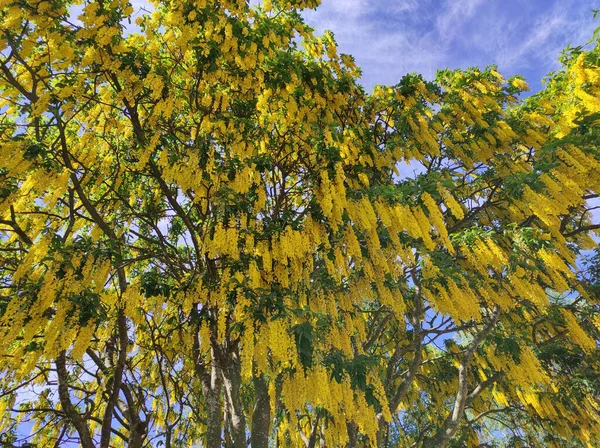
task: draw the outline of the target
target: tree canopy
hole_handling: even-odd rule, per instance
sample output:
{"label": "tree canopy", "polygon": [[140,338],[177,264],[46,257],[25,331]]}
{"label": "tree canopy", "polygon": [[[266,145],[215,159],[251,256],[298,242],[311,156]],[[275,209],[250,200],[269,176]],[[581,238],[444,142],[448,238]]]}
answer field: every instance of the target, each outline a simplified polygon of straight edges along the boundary
{"label": "tree canopy", "polygon": [[434,81],[412,73],[396,84],[366,92],[359,83],[360,71],[351,56],[338,53],[333,34],[316,35],[299,12],[317,6],[318,0],[266,0],[256,7],[243,0],[156,1],[140,14],[125,0],[1,0],[0,15],[0,441],[7,445],[110,447],[407,447],[600,447],[600,253],[594,239],[600,190],[600,48],[595,35],[589,47],[572,48],[563,55],[563,69],[550,75],[542,91],[523,100],[524,78],[505,79],[494,67],[439,71]]}

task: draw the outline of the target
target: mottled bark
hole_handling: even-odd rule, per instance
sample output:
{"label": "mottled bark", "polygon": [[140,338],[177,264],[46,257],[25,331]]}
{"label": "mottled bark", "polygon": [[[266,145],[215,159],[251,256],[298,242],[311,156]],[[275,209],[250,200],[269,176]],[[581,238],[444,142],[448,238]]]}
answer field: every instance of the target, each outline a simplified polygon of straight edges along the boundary
{"label": "mottled bark", "polygon": [[253,382],[255,394],[255,403],[252,416],[251,448],[268,448],[271,418],[270,399],[266,380],[263,375],[253,377]]}
{"label": "mottled bark", "polygon": [[306,448],[315,448],[316,446],[318,430],[319,430],[319,413],[317,412],[313,421],[311,425],[311,431],[308,437],[304,434],[299,424],[298,429],[300,438],[302,439],[304,443]]}
{"label": "mottled bark", "polygon": [[141,448],[143,445],[147,428],[146,422],[140,421],[138,420],[136,423],[131,425],[131,430],[129,436],[128,444],[128,448]]}
{"label": "mottled bark", "polygon": [[221,396],[221,376],[216,365],[212,364],[209,373],[203,375],[202,382],[202,390],[205,401],[206,411],[206,416],[207,428],[205,438],[205,444],[206,448],[221,448],[222,417]]}
{"label": "mottled bark", "polygon": [[232,441],[232,448],[246,448],[247,444],[246,439],[246,425],[244,412],[240,393],[241,385],[241,365],[237,350],[234,350],[227,359],[226,364],[221,371],[222,373],[225,399],[225,403],[227,410],[229,430]]}
{"label": "mottled bark", "polygon": [[358,436],[358,427],[356,423],[352,422],[347,422],[346,426],[347,428],[348,437],[348,441],[346,445],[346,448],[357,448]]}
{"label": "mottled bark", "polygon": [[207,428],[204,439],[204,447],[209,448],[221,448],[222,444],[223,414],[221,403],[221,398],[222,376],[216,358],[216,353],[215,346],[211,347],[211,362],[207,365],[201,352],[200,347],[199,333],[197,331],[193,344],[194,368],[195,374],[201,384],[203,397],[205,402],[206,420],[206,424]]}

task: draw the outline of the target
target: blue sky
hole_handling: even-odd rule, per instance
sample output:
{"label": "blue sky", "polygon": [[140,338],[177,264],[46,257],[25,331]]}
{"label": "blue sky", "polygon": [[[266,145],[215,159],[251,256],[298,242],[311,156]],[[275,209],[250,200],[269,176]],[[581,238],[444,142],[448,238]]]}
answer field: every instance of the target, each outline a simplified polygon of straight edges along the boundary
{"label": "blue sky", "polygon": [[506,77],[515,74],[524,75],[534,91],[541,89],[541,80],[545,74],[561,67],[557,61],[561,51],[567,44],[578,45],[586,43],[598,25],[589,10],[600,7],[598,0],[323,0],[321,6],[304,14],[307,22],[319,32],[328,29],[334,32],[341,52],[352,54],[363,71],[362,83],[370,90],[375,84],[395,84],[404,73],[417,72],[431,79],[439,68],[462,68],[495,64]]}

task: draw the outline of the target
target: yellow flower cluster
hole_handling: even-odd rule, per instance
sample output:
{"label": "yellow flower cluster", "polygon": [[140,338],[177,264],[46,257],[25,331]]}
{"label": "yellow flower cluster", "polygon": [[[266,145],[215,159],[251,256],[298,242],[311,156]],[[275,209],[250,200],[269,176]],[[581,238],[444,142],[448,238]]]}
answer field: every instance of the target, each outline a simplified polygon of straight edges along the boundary
{"label": "yellow flower cluster", "polygon": [[451,242],[448,237],[448,233],[446,227],[443,216],[435,201],[432,196],[428,192],[424,192],[421,197],[429,213],[429,217],[431,222],[434,226],[440,236],[442,241],[450,252],[454,252],[454,248]]}
{"label": "yellow flower cluster", "polygon": [[543,368],[530,347],[524,345],[520,345],[519,350],[519,363],[514,362],[510,355],[505,355],[508,357],[500,357],[495,354],[495,349],[492,345],[488,345],[485,349],[487,363],[497,371],[505,371],[508,379],[528,390],[535,390],[539,387],[541,388],[552,389],[553,385],[552,381]]}
{"label": "yellow flower cluster", "polygon": [[297,354],[295,342],[292,336],[288,331],[290,327],[289,323],[283,319],[272,319],[261,328],[261,334],[263,331],[268,332],[268,345],[271,356],[271,361],[275,364],[281,364],[282,367],[293,367],[298,365]]}
{"label": "yellow flower cluster", "polygon": [[525,186],[523,196],[524,202],[521,207],[534,214],[550,229],[560,227],[560,222],[558,217],[557,208],[559,211],[562,207],[562,204],[558,203],[550,198],[546,196],[533,191],[529,186]]}
{"label": "yellow flower cluster", "polygon": [[205,244],[204,244],[207,255],[211,258],[215,258],[219,256],[229,256],[235,260],[239,258],[239,250],[238,245],[239,241],[238,230],[233,227],[225,227],[221,222],[215,226],[214,234],[212,238],[205,240]]}
{"label": "yellow flower cluster", "polygon": [[417,115],[414,120],[408,118],[408,123],[412,130],[415,139],[417,143],[417,147],[420,152],[421,156],[429,155],[438,156],[440,153],[440,146],[437,134],[428,121],[421,115]]}
{"label": "yellow flower cluster", "polygon": [[566,324],[567,329],[569,333],[569,337],[585,351],[589,353],[595,350],[597,347],[596,341],[591,337],[582,329],[577,320],[571,311],[562,308],[561,312]]}
{"label": "yellow flower cluster", "polygon": [[80,328],[76,338],[75,343],[72,348],[71,352],[71,356],[75,359],[81,361],[82,358],[89,345],[95,330],[95,325],[89,324],[85,326]]}
{"label": "yellow flower cluster", "polygon": [[464,211],[461,205],[448,190],[440,185],[438,185],[438,190],[443,199],[445,204],[451,212],[453,216],[459,220],[462,220],[464,217]]}
{"label": "yellow flower cluster", "polygon": [[[328,372],[322,366],[314,369],[307,370],[305,374],[296,375],[293,379],[288,377],[282,383],[282,397],[289,412],[288,428],[295,428],[298,423],[296,412],[303,413],[307,404],[324,408],[332,415],[326,436],[332,446],[344,446],[348,441],[348,434],[346,428],[346,421],[354,421],[358,426],[361,433],[375,440],[377,429],[377,421],[374,409],[367,404],[363,393],[352,389],[349,379],[345,377],[341,383],[330,379]],[[283,444],[286,436],[299,437],[291,430],[289,434],[281,434]],[[298,444],[303,443],[298,437]]]}
{"label": "yellow flower cluster", "polygon": [[316,191],[317,198],[324,214],[327,218],[332,228],[336,229],[342,224],[342,215],[346,207],[346,190],[344,185],[345,177],[342,165],[338,163],[336,166],[335,175],[333,182],[329,179],[329,173],[325,170],[321,172],[321,181]]}

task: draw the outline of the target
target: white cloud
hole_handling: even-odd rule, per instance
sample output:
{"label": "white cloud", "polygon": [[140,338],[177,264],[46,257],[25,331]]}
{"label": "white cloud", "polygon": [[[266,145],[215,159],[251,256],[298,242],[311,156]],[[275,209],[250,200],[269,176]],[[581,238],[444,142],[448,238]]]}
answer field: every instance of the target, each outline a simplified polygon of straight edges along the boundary
{"label": "white cloud", "polygon": [[341,52],[353,54],[363,69],[362,81],[368,89],[377,83],[394,84],[406,73],[416,71],[429,78],[433,77],[437,69],[451,67],[483,66],[494,63],[509,75],[525,71],[536,82],[549,71],[558,68],[557,59],[562,49],[569,43],[577,44],[584,43],[596,26],[589,11],[595,0],[400,0],[384,2],[373,0],[324,0],[318,10],[305,13],[306,20],[320,32],[328,28],[335,33]]}
{"label": "white cloud", "polygon": [[421,2],[418,0],[398,0],[389,3],[389,7],[391,12],[396,13],[408,12],[412,12],[417,10]]}
{"label": "white cloud", "polygon": [[[557,59],[561,51],[568,43],[577,44],[582,44],[590,37],[596,25],[588,11],[591,6],[591,2],[570,0],[563,0],[533,17],[525,16],[517,17],[506,14],[502,17],[490,16],[480,18],[478,30],[483,38],[479,43],[479,48],[503,69],[513,71],[530,68],[534,65],[545,72],[559,68]],[[485,45],[489,42],[493,44],[486,50]]]}
{"label": "white cloud", "polygon": [[446,1],[444,7],[439,14],[436,21],[436,30],[441,37],[444,38],[455,33],[460,29],[460,25],[473,16],[484,0],[449,0],[451,1]]}
{"label": "white cloud", "polygon": [[376,2],[364,0],[349,0],[337,1],[325,0],[316,11],[308,11],[305,15],[307,22],[321,32],[327,28],[334,32],[341,52],[354,55],[363,71],[363,83],[370,88],[376,83],[392,84],[399,81],[401,74],[415,70],[432,74],[442,61],[441,53],[435,50],[436,44],[408,27],[403,26],[403,22],[382,24],[378,21],[388,18],[394,20],[396,15],[403,17],[415,12],[420,4],[416,1],[410,0],[390,2],[389,11],[377,7]]}
{"label": "white cloud", "polygon": [[368,0],[337,0],[331,3],[328,7],[333,13],[342,14],[346,16],[360,16],[365,10],[368,6]]}

